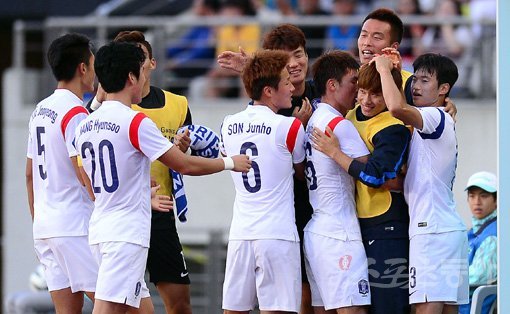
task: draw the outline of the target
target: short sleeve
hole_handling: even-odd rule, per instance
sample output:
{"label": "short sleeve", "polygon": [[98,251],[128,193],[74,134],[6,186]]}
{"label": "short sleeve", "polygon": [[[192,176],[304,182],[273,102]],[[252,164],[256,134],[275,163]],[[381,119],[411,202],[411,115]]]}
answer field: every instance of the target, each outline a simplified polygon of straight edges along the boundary
{"label": "short sleeve", "polygon": [[80,106],[76,106],[67,112],[63,118],[61,124],[61,128],[64,139],[69,157],[75,157],[78,153],[75,147],[75,142],[76,130],[81,121],[87,117],[88,113],[84,107]]}
{"label": "short sleeve", "polygon": [[138,113],[133,120],[130,127],[130,138],[132,145],[149,158],[151,161],[155,161],[174,145],[162,135],[160,130],[156,126],[154,122],[141,113]]}
{"label": "short sleeve", "polygon": [[434,107],[425,107],[423,108],[418,108],[419,111],[422,117],[423,122],[423,126],[421,130],[418,130],[419,133],[428,135],[427,138],[435,139],[440,137],[443,132],[447,118],[447,114],[442,110],[438,108]]}
{"label": "short sleeve", "polygon": [[349,157],[354,159],[363,156],[369,155],[370,153],[358,132],[354,126],[351,121],[345,119],[335,126],[334,133],[339,140],[340,144],[340,149]]}

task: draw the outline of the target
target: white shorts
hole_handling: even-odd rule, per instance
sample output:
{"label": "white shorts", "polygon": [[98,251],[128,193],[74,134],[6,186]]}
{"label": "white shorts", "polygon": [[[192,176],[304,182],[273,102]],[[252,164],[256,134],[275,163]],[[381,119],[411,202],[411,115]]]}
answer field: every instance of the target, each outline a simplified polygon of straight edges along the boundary
{"label": "white shorts", "polygon": [[268,239],[266,240],[251,240],[229,241],[228,245],[225,276],[223,291],[223,309],[234,311],[248,311],[254,309],[258,298],[258,303],[260,311],[276,311],[299,312],[301,300],[301,267],[299,242],[295,242],[283,240]]}
{"label": "white shorts", "polygon": [[409,284],[409,288],[410,304],[429,302],[442,302],[455,305],[468,303],[469,297],[468,258],[467,259],[468,247],[468,243],[466,231],[455,231],[450,232],[431,234],[419,234],[412,237],[410,243]]}
{"label": "white shorts", "polygon": [[150,297],[149,291],[147,287],[144,279],[148,250],[148,248],[135,244],[124,242],[106,242],[90,246],[99,264],[99,270],[95,298],[98,299],[127,305],[138,308],[142,298]]}
{"label": "white shorts", "polygon": [[78,291],[93,292],[95,291],[98,269],[98,265],[93,257],[88,241],[88,236],[70,236],[68,237],[60,237],[34,240],[34,246],[37,257],[44,268],[44,274],[49,291],[59,290],[70,287],[73,293]]}
{"label": "white shorts", "polygon": [[371,296],[368,281],[368,267],[366,254],[362,241],[344,241],[304,231],[304,250],[306,270],[310,285],[312,296],[312,306],[324,306],[326,310],[342,308],[344,307],[369,305]]}

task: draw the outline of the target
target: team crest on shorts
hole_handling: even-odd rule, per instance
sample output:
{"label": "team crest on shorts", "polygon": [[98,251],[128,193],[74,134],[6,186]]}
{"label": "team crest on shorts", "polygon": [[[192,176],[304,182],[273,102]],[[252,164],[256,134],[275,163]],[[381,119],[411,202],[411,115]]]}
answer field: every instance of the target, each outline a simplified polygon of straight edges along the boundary
{"label": "team crest on shorts", "polygon": [[349,255],[345,255],[341,257],[340,256],[339,262],[339,266],[341,270],[348,270],[350,267],[351,262],[352,258],[353,257]]}
{"label": "team crest on shorts", "polygon": [[367,280],[363,279],[361,279],[358,283],[358,285],[359,293],[363,295],[367,295],[369,291],[369,285]]}
{"label": "team crest on shorts", "polygon": [[139,282],[136,283],[135,292],[135,297],[138,297],[139,293],[140,295],[141,287],[141,283]]}

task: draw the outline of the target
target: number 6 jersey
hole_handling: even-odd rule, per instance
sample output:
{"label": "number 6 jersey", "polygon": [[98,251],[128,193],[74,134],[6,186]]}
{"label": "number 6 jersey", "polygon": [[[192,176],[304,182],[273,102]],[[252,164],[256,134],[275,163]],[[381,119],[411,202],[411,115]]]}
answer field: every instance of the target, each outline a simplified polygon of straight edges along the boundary
{"label": "number 6 jersey", "polygon": [[137,112],[117,101],[105,101],[99,109],[95,111],[80,123],[76,131],[76,148],[83,161],[83,166],[90,180],[96,198],[95,205],[90,222],[89,244],[97,244],[103,242],[127,242],[149,247],[151,210],[150,200],[151,196],[150,185],[150,163],[157,159],[173,146],[161,133],[154,123],[142,113]]}
{"label": "number 6 jersey", "polygon": [[27,157],[32,160],[32,166],[34,197],[34,212],[33,233],[34,239],[41,239],[66,236],[83,236],[88,234],[88,224],[93,206],[85,188],[80,183],[70,158],[78,155],[73,145],[74,139],[74,132],[80,121],[86,118],[87,112],[83,106],[80,98],[67,89],[57,89],[54,93],[39,103],[30,118],[27,151]]}
{"label": "number 6 jersey", "polygon": [[221,127],[222,149],[223,154],[230,156],[240,154],[246,154],[251,156],[252,168],[248,173],[241,173],[231,172],[236,190],[229,240],[279,239],[299,242],[295,221],[293,183],[293,164],[302,162],[305,158],[304,143],[304,130],[301,123],[298,119],[275,114],[270,108],[263,105],[250,105],[243,111],[225,118]]}

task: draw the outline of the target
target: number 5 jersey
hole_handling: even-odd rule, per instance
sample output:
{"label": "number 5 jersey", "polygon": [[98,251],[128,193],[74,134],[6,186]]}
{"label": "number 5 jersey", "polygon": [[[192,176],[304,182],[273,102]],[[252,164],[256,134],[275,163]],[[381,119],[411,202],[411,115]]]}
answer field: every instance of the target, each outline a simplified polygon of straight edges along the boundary
{"label": "number 5 jersey", "polygon": [[252,169],[247,173],[239,173],[231,172],[236,191],[229,240],[278,239],[299,242],[295,221],[293,184],[294,164],[302,163],[305,157],[304,144],[304,130],[300,121],[295,118],[282,116],[275,113],[269,108],[263,105],[249,105],[244,111],[225,117],[221,129],[222,153],[228,156],[243,154],[249,155],[252,162]]}
{"label": "number 5 jersey", "polygon": [[32,160],[32,171],[34,195],[34,212],[33,233],[34,239],[41,239],[66,236],[83,236],[88,234],[88,225],[93,206],[85,188],[80,183],[70,157],[75,157],[77,153],[73,145],[76,126],[87,117],[87,111],[83,106],[80,98],[67,89],[57,89],[54,93],[39,103],[30,118],[27,151],[27,157]]}

